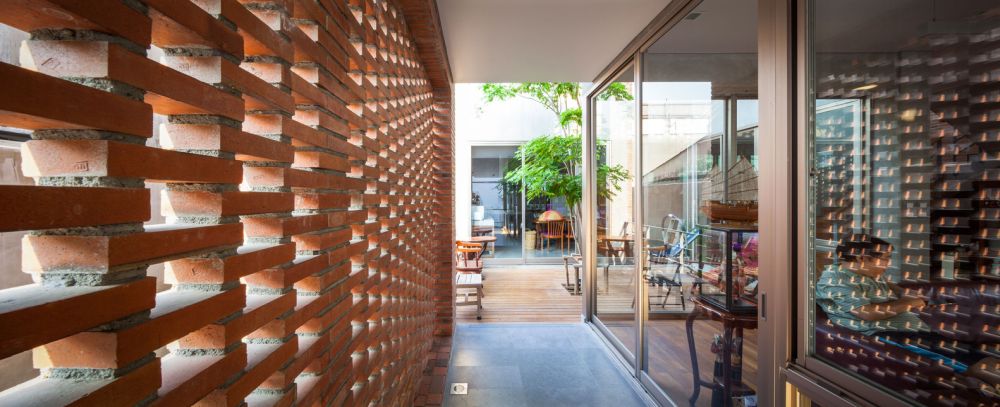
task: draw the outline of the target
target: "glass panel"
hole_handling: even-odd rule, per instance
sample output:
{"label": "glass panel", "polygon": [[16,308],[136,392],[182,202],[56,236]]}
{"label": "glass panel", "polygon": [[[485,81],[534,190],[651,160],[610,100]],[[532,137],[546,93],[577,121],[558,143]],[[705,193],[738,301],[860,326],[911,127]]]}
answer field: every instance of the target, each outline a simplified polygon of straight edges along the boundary
{"label": "glass panel", "polygon": [[630,173],[635,166],[635,134],[636,124],[634,94],[634,70],[631,66],[625,68],[618,78],[595,97],[595,123],[598,196],[595,215],[597,228],[596,239],[597,256],[595,289],[596,293],[595,315],[634,356],[636,342],[635,311],[635,267],[633,245],[633,212],[634,178]]}
{"label": "glass panel", "polygon": [[526,256],[529,260],[546,258],[553,259],[560,259],[564,256],[577,252],[573,239],[575,236],[572,232],[571,212],[567,207],[563,198],[552,199],[545,197],[539,197],[527,202],[526,209],[526,234],[529,240],[535,242],[527,248]]}
{"label": "glass panel", "polygon": [[709,405],[751,404],[756,395],[756,339],[757,249],[759,244],[757,231],[758,105],[757,100],[756,1],[706,0],[650,47],[643,57],[642,110],[642,152],[643,242],[641,276],[648,303],[645,324],[646,355],[643,365],[649,376],[676,404]]}
{"label": "glass panel", "polygon": [[483,255],[498,258],[522,258],[521,204],[521,183],[505,181],[503,176],[521,163],[514,159],[515,146],[472,146],[472,236],[487,240],[487,251]]}
{"label": "glass panel", "polygon": [[[738,99],[736,110],[736,140],[735,145],[736,149],[735,153],[737,157],[742,157],[747,160],[751,164],[755,171],[759,171],[759,167],[758,156],[759,152],[758,145],[759,138],[758,125],[758,101],[755,99]],[[740,197],[732,198],[730,199],[741,199]],[[734,191],[738,194],[743,191]],[[733,194],[734,190],[729,193]]]}
{"label": "glass panel", "polygon": [[917,405],[995,405],[1000,402],[997,358],[1000,354],[1000,194],[1000,7],[996,1],[937,2],[930,0],[862,2],[858,0],[817,0],[811,2],[807,114],[810,119],[807,138],[811,173],[809,180],[809,277],[810,324],[806,327],[812,355]]}

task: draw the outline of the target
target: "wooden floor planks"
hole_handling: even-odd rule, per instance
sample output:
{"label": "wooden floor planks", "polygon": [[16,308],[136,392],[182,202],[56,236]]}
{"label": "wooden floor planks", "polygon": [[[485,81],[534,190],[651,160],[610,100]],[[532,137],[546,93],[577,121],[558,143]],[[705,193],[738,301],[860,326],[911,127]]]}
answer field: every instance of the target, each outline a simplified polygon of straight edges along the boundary
{"label": "wooden floor planks", "polygon": [[[561,323],[581,321],[582,297],[571,295],[562,285],[566,279],[563,267],[559,266],[510,266],[485,268],[485,274],[482,319],[477,321],[474,307],[457,307],[456,318],[459,323],[517,322],[538,322]],[[648,322],[650,376],[679,404],[686,405],[692,390],[692,371],[685,328],[683,319],[658,319]],[[610,274],[610,293],[604,293],[604,280],[599,281],[598,305],[600,309],[617,314],[631,311],[633,281],[626,272],[613,270]],[[702,379],[710,380],[716,355],[710,352],[712,336],[723,333],[721,323],[708,320],[697,320],[694,326],[695,340]],[[744,335],[743,379],[745,383],[753,384],[757,372],[756,331],[747,330]],[[628,322],[609,321],[609,329],[623,342],[634,343],[634,330]],[[653,305],[653,311],[674,311],[673,315],[662,315],[668,318],[683,318],[680,307],[674,304],[663,308]],[[711,391],[703,389],[697,406],[711,405]],[[678,299],[673,295],[669,300],[672,304]],[[690,312],[692,308],[689,302],[685,312]],[[658,305],[659,298],[650,301]]]}
{"label": "wooden floor planks", "polygon": [[508,266],[504,267],[492,267],[484,269],[484,288],[482,320],[477,321],[474,307],[456,307],[456,319],[459,323],[514,322],[581,322],[582,296],[573,296],[561,285],[565,280],[565,272],[561,266]]}

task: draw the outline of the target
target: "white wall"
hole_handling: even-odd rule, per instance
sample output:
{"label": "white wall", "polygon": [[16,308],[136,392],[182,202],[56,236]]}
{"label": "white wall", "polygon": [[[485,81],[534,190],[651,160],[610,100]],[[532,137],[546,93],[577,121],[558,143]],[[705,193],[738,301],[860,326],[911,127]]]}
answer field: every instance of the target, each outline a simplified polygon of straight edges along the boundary
{"label": "white wall", "polygon": [[457,239],[469,238],[471,230],[471,149],[472,145],[516,145],[543,134],[557,134],[559,130],[555,114],[533,101],[518,97],[508,101],[485,103],[481,89],[482,84],[461,83],[455,85],[455,195],[455,235]]}

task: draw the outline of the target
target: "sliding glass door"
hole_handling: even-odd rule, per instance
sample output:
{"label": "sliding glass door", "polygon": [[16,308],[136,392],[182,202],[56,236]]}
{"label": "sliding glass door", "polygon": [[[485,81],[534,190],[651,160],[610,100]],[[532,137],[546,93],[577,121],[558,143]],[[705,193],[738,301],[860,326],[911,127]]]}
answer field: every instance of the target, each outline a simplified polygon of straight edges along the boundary
{"label": "sliding glass door", "polygon": [[626,358],[632,359],[636,352],[637,341],[636,316],[637,290],[635,245],[634,208],[636,149],[636,115],[634,67],[630,65],[624,68],[616,78],[598,93],[594,101],[594,119],[596,191],[597,202],[591,215],[596,219],[596,233],[591,234],[595,248],[594,269],[596,273],[592,290],[595,300],[595,320],[607,332]]}
{"label": "sliding glass door", "polygon": [[520,160],[515,158],[516,146],[471,146],[472,162],[472,208],[471,212],[472,220],[471,236],[482,240],[487,243],[486,256],[499,260],[511,260],[520,261],[523,257],[524,234],[521,227],[522,217],[522,190],[520,182],[511,182],[505,178],[506,173],[519,165]]}
{"label": "sliding glass door", "polygon": [[758,199],[756,1],[704,0],[668,31],[642,53],[641,184],[642,265],[638,277],[644,289],[642,370],[646,381],[676,403],[700,406],[743,405],[756,399],[757,354],[756,350],[758,255],[757,203]]}
{"label": "sliding glass door", "polygon": [[[794,366],[841,395],[881,405],[983,406],[1000,404],[1000,213],[1000,6],[994,1],[937,2],[930,0],[868,2],[817,0],[800,2],[804,10],[804,84],[799,103],[804,147],[799,158],[809,171],[800,190],[802,225],[799,287],[798,366]],[[809,397],[817,398],[825,392],[803,389]]]}
{"label": "sliding glass door", "polygon": [[759,268],[758,197],[760,149],[757,91],[757,1],[704,0],[678,4],[671,28],[642,44],[632,59],[589,95],[593,183],[591,214],[596,225],[589,236],[592,319],[599,330],[635,370],[636,377],[663,405],[727,406],[755,404],[758,390],[757,326],[758,279],[766,277]]}
{"label": "sliding glass door", "polygon": [[517,153],[519,146],[515,144],[507,145],[490,144],[471,146],[471,226],[470,235],[472,240],[483,242],[487,245],[483,256],[489,264],[513,264],[562,263],[563,257],[576,251],[575,238],[566,206],[562,199],[551,199],[543,197],[530,200],[525,199],[522,182],[508,176],[522,164],[523,160]]}

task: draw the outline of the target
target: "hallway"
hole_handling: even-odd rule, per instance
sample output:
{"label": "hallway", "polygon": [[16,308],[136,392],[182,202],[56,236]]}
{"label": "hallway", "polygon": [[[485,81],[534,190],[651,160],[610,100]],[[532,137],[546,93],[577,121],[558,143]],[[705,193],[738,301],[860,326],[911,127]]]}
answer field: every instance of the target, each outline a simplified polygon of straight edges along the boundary
{"label": "hallway", "polygon": [[445,406],[614,406],[619,407],[651,405],[645,401],[647,396],[631,385],[627,378],[627,374],[593,332],[584,323],[568,324],[457,324],[455,332],[447,383],[468,383],[468,395],[453,395],[446,389]]}

